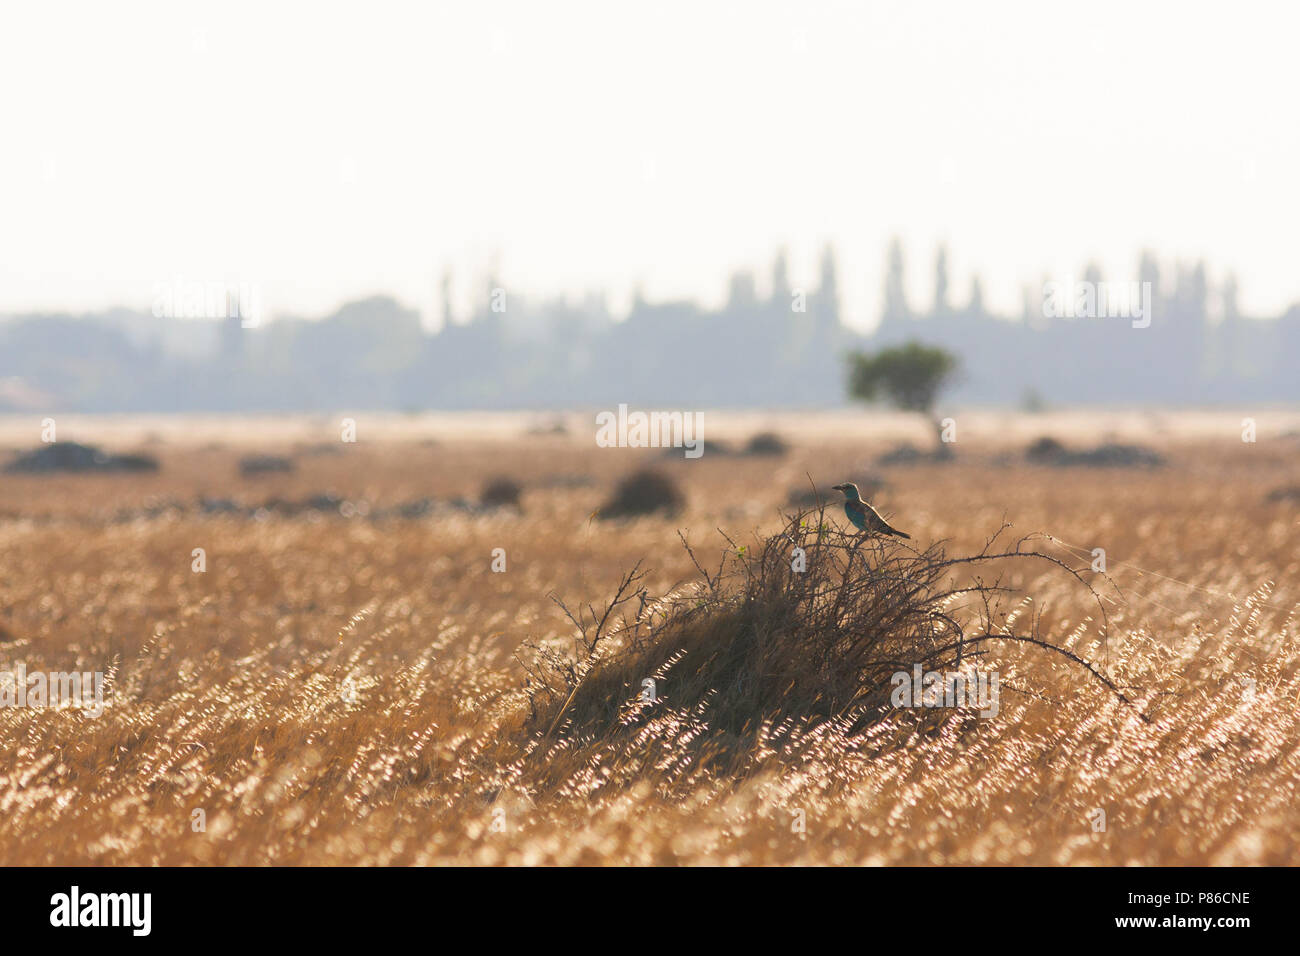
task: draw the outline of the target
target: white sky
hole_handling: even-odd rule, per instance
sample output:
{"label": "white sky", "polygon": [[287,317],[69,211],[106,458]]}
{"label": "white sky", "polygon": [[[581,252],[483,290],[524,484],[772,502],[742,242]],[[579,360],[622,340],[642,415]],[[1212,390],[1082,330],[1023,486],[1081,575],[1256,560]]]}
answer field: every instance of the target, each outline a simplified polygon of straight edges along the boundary
{"label": "white sky", "polygon": [[435,308],[437,276],[449,263],[465,301],[495,261],[507,290],[548,295],[604,289],[620,308],[638,283],[649,296],[721,301],[732,268],[766,268],[777,246],[789,248],[794,283],[813,282],[822,243],[836,244],[848,322],[864,327],[877,321],[886,242],[895,233],[905,241],[914,305],[929,302],[934,243],[948,242],[955,298],[964,301],[972,269],[982,273],[988,303],[1018,313],[1021,284],[1076,275],[1094,257],[1110,279],[1132,280],[1140,247],[1172,256],[1206,256],[1213,280],[1235,269],[1247,310],[1272,312],[1300,298],[1300,73],[1294,48],[1300,17],[1294,5],[1155,3],[612,3],[222,3],[8,4],[0,16],[0,312],[128,305],[149,309],[156,282],[241,280],[260,284],[264,312],[324,313],[351,297],[385,291],[426,312]]}

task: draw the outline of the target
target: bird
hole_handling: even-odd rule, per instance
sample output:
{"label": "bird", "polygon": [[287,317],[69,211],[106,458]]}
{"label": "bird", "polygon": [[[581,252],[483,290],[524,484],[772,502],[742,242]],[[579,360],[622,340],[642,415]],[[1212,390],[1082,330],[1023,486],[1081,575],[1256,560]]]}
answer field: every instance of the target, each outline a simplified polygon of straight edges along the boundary
{"label": "bird", "polygon": [[892,527],[878,514],[872,506],[861,498],[858,487],[852,481],[833,486],[833,489],[843,492],[845,496],[845,512],[851,523],[859,529],[873,534],[893,535],[910,540],[910,535]]}

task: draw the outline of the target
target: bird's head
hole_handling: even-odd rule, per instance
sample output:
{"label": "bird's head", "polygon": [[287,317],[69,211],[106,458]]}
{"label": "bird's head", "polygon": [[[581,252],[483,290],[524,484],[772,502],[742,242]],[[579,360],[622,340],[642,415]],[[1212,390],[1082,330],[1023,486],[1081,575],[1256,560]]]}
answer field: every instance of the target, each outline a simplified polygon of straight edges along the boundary
{"label": "bird's head", "polygon": [[851,482],[848,482],[832,486],[833,490],[838,490],[845,494],[846,497],[851,500],[860,500],[859,490],[855,484]]}

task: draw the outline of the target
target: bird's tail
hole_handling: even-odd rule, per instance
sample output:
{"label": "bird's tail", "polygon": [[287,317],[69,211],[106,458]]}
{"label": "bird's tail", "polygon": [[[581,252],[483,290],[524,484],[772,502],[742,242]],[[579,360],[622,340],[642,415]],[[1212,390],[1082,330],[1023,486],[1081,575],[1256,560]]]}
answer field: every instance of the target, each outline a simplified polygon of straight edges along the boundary
{"label": "bird's tail", "polygon": [[901,538],[908,539],[910,540],[911,536],[908,534],[900,531],[891,527],[890,529],[893,534]]}

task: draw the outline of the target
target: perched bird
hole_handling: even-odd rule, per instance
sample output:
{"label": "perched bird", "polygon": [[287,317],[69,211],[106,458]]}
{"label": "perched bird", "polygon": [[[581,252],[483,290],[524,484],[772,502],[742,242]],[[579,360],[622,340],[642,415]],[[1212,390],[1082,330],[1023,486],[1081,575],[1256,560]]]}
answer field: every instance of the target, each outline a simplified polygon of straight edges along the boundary
{"label": "perched bird", "polygon": [[876,512],[872,506],[861,498],[858,487],[853,483],[836,484],[832,489],[842,491],[846,497],[845,512],[851,523],[859,529],[870,533],[896,536],[910,540],[910,535],[893,528]]}

